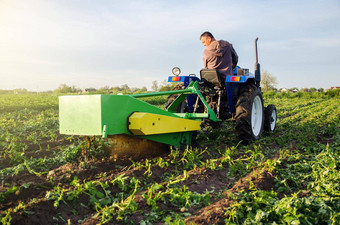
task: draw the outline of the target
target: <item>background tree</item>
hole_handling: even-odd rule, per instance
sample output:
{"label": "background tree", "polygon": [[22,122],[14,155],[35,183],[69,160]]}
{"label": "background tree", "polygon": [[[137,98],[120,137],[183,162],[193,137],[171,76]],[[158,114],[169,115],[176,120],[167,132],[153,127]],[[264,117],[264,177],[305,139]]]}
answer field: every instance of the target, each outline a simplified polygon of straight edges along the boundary
{"label": "background tree", "polygon": [[82,90],[73,85],[73,86],[70,87],[70,92],[75,93],[83,91]]}
{"label": "background tree", "polygon": [[58,88],[53,91],[56,93],[72,93],[81,92],[82,90],[73,85],[74,86],[69,86],[65,84],[60,84]]}
{"label": "background tree", "polygon": [[158,84],[157,80],[156,80],[152,82],[151,90],[153,91],[157,91],[158,89]]}
{"label": "background tree", "polygon": [[175,82],[168,82],[167,80],[163,80],[158,90],[159,91],[168,91],[173,90],[173,88],[178,84]]}
{"label": "background tree", "polygon": [[111,87],[109,91],[111,93],[116,94],[121,91],[121,88],[118,86],[114,86],[116,87]]}
{"label": "background tree", "polygon": [[28,90],[24,88],[18,88],[20,89],[15,89],[12,91],[16,94],[21,94],[28,93]]}
{"label": "background tree", "polygon": [[109,93],[110,87],[106,85],[106,86],[103,87],[98,89],[98,92],[101,93]]}
{"label": "background tree", "polygon": [[71,89],[73,89],[69,86],[65,84],[60,84],[58,88],[53,91],[56,93],[67,93],[71,92]]}
{"label": "background tree", "polygon": [[147,92],[147,87],[145,86],[143,86],[140,90],[141,93]]}
{"label": "background tree", "polygon": [[270,90],[274,90],[276,85],[277,85],[277,78],[269,73],[268,71],[263,71],[261,75],[261,86],[265,91]]}
{"label": "background tree", "polygon": [[120,86],[121,91],[130,92],[130,87],[126,84],[124,84]]}
{"label": "background tree", "polygon": [[146,93],[147,92],[147,88],[144,86],[141,88],[131,88],[131,91],[135,94],[142,93]]}

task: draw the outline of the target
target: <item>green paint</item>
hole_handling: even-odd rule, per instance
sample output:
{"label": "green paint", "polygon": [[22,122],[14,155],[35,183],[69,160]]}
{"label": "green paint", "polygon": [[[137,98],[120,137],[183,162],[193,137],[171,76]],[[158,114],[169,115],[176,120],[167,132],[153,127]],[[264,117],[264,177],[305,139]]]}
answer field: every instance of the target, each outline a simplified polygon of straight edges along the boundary
{"label": "green paint", "polygon": [[[126,95],[81,95],[79,96],[63,96],[59,97],[59,110],[60,132],[62,134],[75,135],[96,135],[106,137],[109,135],[122,134],[131,134],[128,130],[127,119],[132,113],[137,111],[142,112],[147,112],[176,117],[180,117],[176,115],[133,97]],[[177,133],[157,135],[141,136],[140,137],[167,144],[176,146],[180,146],[184,142],[190,145],[192,132],[185,132],[189,134]]]}
{"label": "green paint", "polygon": [[[191,119],[197,119],[208,118],[214,121],[219,121],[216,117],[215,113],[210,108],[199,91],[197,82],[192,82],[186,89],[173,91],[149,93],[134,95],[92,95],[62,96],[59,97],[59,110],[60,134],[77,135],[96,135],[106,137],[109,135],[122,134],[127,134],[132,135],[128,129],[128,117],[134,112],[146,112],[163,115]],[[185,144],[191,144],[191,140],[192,132],[181,132],[179,133],[139,136],[139,137],[171,145],[178,146]],[[174,113],[177,106],[185,99],[186,95],[195,93],[201,98],[203,103],[207,108],[208,113]],[[181,94],[170,106],[167,111],[138,99],[140,97],[144,97],[164,95],[170,94]]]}

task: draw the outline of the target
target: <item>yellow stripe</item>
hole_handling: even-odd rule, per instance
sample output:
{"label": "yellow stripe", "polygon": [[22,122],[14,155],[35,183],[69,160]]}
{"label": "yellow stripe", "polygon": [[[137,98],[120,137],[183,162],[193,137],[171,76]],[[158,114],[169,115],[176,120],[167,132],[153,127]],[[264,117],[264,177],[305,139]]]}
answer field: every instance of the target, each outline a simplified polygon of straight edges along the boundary
{"label": "yellow stripe", "polygon": [[131,132],[135,135],[147,135],[160,134],[171,133],[191,131],[200,130],[201,128],[201,121],[192,120],[179,118],[170,116],[166,116],[157,114],[137,112],[134,112],[129,118],[129,123],[128,127]]}

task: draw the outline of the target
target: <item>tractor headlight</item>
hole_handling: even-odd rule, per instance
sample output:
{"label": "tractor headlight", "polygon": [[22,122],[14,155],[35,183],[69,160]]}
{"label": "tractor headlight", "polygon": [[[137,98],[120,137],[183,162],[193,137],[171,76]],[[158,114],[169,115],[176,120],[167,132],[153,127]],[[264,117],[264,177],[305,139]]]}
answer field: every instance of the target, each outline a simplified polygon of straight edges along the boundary
{"label": "tractor headlight", "polygon": [[176,67],[175,66],[172,70],[173,75],[178,76],[179,76],[181,72],[180,68]]}

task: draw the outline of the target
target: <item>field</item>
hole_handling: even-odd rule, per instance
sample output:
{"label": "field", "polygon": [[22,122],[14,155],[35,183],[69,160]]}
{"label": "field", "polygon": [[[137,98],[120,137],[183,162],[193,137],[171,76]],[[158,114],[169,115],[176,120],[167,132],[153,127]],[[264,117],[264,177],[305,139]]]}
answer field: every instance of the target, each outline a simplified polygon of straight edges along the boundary
{"label": "field", "polygon": [[[340,224],[340,156],[340,98],[320,95],[297,96],[265,95],[265,104],[275,104],[278,110],[278,122],[276,131],[271,134],[265,134],[260,140],[245,144],[240,142],[236,137],[233,121],[229,120],[216,129],[210,128],[198,134],[196,144],[183,150],[173,149],[167,154],[156,157],[134,160],[127,158],[110,158],[106,152],[107,141],[97,137],[89,148],[82,137],[60,135],[58,131],[58,96],[51,94],[25,94],[20,95],[1,94],[0,99],[0,219],[3,224],[210,224]],[[164,105],[166,99],[155,98],[146,100],[159,105]]]}

